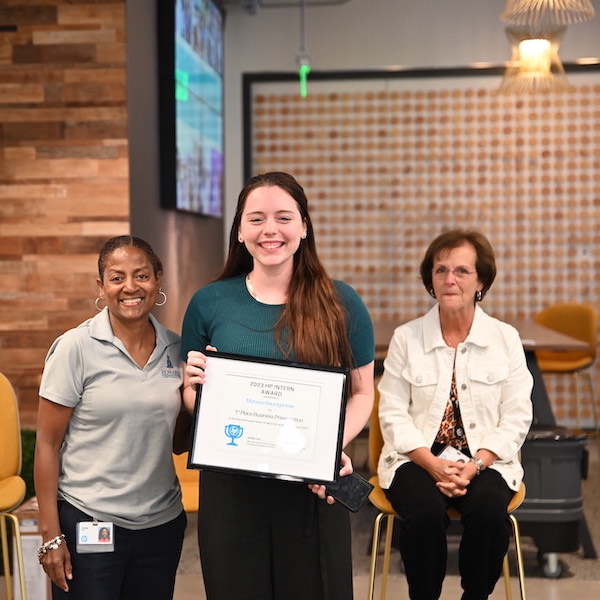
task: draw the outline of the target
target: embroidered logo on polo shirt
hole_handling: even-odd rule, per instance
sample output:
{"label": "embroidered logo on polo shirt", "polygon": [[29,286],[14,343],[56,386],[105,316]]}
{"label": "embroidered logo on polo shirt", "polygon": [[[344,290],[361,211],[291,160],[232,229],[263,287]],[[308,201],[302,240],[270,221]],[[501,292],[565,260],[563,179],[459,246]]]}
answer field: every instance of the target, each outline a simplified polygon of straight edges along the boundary
{"label": "embroidered logo on polo shirt", "polygon": [[174,367],[170,357],[167,353],[166,362],[166,368],[161,368],[161,374],[163,378],[181,379],[181,370]]}

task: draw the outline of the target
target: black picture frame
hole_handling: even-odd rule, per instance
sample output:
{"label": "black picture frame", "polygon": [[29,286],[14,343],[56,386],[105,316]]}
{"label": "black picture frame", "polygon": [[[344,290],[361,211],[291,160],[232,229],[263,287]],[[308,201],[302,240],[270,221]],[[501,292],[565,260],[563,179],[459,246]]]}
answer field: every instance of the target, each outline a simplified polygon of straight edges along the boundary
{"label": "black picture frame", "polygon": [[237,355],[206,350],[206,383],[198,389],[192,432],[192,441],[188,459],[188,468],[220,471],[299,482],[331,484],[338,482],[350,372],[349,368],[316,365],[300,362]]}

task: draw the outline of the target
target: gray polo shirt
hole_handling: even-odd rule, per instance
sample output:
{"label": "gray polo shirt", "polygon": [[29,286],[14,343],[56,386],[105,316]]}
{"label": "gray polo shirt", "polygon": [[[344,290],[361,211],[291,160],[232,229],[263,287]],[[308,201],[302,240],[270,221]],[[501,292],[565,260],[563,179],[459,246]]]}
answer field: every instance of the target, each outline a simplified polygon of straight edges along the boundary
{"label": "gray polo shirt", "polygon": [[143,529],[163,524],[177,517],[182,510],[181,495],[172,460],[172,441],[175,422],[181,406],[182,366],[180,360],[180,340],[178,335],[166,329],[150,314],[150,318],[156,332],[156,347],[143,369],[130,356],[122,343],[112,332],[108,312],[105,308],[101,313],[62,335],[53,343],[47,355],[39,395],[62,406],[72,407],[73,411],[61,450],[61,461],[59,479],[59,497],[98,520],[111,521],[119,526],[130,529]]}

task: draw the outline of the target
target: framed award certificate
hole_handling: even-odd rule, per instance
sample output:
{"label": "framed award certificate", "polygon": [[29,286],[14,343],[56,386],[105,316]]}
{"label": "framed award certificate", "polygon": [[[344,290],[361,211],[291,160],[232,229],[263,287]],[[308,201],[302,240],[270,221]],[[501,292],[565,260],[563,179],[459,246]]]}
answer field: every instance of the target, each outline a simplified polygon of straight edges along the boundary
{"label": "framed award certificate", "polygon": [[332,483],[338,480],[350,369],[320,366],[290,361],[264,359],[210,351],[204,351],[207,357],[206,370],[206,383],[198,389],[196,403],[191,448],[187,465],[192,468],[228,471],[250,475],[311,483]]}

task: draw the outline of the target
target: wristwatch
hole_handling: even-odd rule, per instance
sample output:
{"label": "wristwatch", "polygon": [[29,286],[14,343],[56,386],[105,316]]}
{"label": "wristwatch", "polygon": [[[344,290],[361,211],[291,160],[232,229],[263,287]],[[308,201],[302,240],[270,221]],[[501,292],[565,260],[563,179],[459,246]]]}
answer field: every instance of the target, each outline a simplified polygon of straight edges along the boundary
{"label": "wristwatch", "polygon": [[478,475],[487,468],[486,467],[486,466],[482,459],[478,457],[471,457],[469,462],[472,462],[476,467],[476,475]]}

